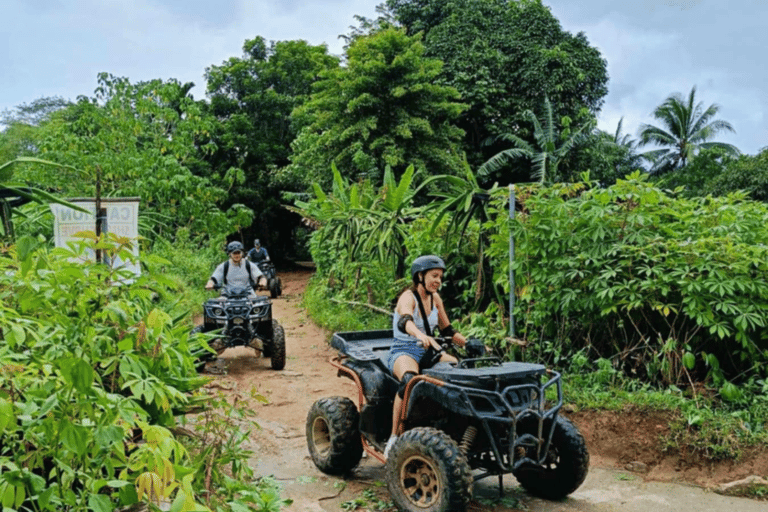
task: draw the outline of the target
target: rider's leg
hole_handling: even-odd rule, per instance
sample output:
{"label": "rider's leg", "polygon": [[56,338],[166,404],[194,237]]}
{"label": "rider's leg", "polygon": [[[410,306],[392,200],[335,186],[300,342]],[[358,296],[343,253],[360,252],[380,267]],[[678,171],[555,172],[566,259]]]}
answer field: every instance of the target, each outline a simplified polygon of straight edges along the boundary
{"label": "rider's leg", "polygon": [[439,362],[441,362],[458,363],[458,359],[455,357],[449,354],[443,353],[445,354],[442,354],[440,359]]}
{"label": "rider's leg", "polygon": [[[405,373],[410,372],[416,374],[419,372],[419,367],[417,362],[411,357],[407,355],[402,355],[396,359],[393,365],[393,373],[399,382]],[[395,397],[393,406],[392,425],[391,435],[385,450],[385,457],[388,453],[388,450],[397,438],[396,433],[396,429],[402,403],[402,399],[398,392]]]}

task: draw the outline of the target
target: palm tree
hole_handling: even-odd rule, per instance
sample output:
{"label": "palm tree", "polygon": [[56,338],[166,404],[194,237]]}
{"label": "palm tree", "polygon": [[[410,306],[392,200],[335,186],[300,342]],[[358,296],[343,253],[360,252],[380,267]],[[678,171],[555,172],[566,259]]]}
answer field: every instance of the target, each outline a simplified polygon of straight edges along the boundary
{"label": "palm tree", "polygon": [[555,178],[558,165],[571,150],[589,131],[595,123],[591,122],[585,123],[572,132],[566,140],[562,140],[554,121],[553,109],[549,99],[545,98],[545,112],[543,117],[540,121],[531,110],[524,111],[524,117],[533,124],[534,130],[533,134],[535,145],[514,134],[501,134],[496,139],[512,143],[514,147],[499,152],[478,168],[477,177],[485,177],[500,169],[510,160],[522,157],[532,162],[531,177],[534,181],[542,182]]}
{"label": "palm tree", "polygon": [[640,145],[655,144],[664,148],[645,152],[642,156],[654,164],[650,172],[658,173],[686,166],[687,161],[701,149],[718,147],[735,156],[739,154],[739,150],[734,146],[726,143],[709,141],[722,131],[736,132],[728,121],[714,119],[720,108],[717,104],[712,104],[705,110],[701,102],[695,103],[695,85],[686,99],[679,93],[672,94],[654,110],[653,117],[662,123],[663,128],[647,124],[642,124],[639,131]]}

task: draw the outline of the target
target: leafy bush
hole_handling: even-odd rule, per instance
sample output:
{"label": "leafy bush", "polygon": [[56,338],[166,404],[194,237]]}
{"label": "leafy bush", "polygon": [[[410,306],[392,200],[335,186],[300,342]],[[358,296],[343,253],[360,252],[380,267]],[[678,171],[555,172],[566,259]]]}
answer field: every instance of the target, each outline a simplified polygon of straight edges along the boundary
{"label": "leafy bush", "polygon": [[[20,510],[79,510],[112,511],[116,506],[132,504],[140,500],[174,499],[174,510],[209,510],[196,498],[203,489],[208,496],[221,494],[224,505],[216,510],[228,510],[235,491],[219,490],[224,478],[205,481],[194,476],[205,467],[195,451],[189,451],[173,436],[177,416],[208,403],[208,397],[197,392],[208,379],[197,375],[193,358],[207,348],[201,338],[190,338],[186,315],[175,318],[157,306],[177,293],[175,283],[157,271],[171,262],[146,254],[144,274],[132,283],[121,282],[127,275],[116,267],[85,262],[88,251],[103,250],[106,262],[118,256],[130,260],[127,240],[114,237],[98,239],[91,235],[84,243],[48,251],[37,239],[23,238],[0,258],[1,328],[3,343],[0,347],[0,434],[0,499],[5,507]],[[246,454],[224,450],[208,458],[205,463],[236,467]]]}
{"label": "leafy bush", "polygon": [[[592,357],[608,357],[628,373],[668,384],[690,383],[708,375],[728,398],[725,379],[760,371],[768,357],[765,326],[768,307],[766,206],[737,197],[680,199],[651,185],[638,173],[607,189],[591,188],[587,183],[523,189],[521,196],[522,209],[513,225],[516,249],[516,313],[523,322],[522,330],[530,340],[547,339],[559,344],[563,353],[574,353],[586,347]],[[491,247],[497,279],[503,283],[507,279],[508,224],[507,215],[499,215],[492,224],[499,233]]]}

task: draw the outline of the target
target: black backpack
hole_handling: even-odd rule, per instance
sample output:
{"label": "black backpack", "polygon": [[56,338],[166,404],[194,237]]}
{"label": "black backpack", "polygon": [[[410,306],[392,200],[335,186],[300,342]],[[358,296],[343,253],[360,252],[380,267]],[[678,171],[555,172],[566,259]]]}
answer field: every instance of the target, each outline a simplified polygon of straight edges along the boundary
{"label": "black backpack", "polygon": [[[244,260],[247,273],[248,274],[249,282],[253,290],[255,290],[256,286],[252,278],[251,269],[251,265],[248,259]],[[228,258],[224,264],[223,273],[223,285],[227,285],[227,277],[229,269],[230,264],[230,260]]]}

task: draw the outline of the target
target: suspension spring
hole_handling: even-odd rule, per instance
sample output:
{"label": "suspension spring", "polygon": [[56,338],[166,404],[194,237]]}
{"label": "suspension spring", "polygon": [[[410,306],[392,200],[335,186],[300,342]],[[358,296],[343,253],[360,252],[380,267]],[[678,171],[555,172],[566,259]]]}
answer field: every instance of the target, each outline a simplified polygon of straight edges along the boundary
{"label": "suspension spring", "polygon": [[466,456],[469,450],[477,435],[478,429],[474,426],[469,426],[466,430],[463,436],[461,443],[459,447],[462,453]]}

